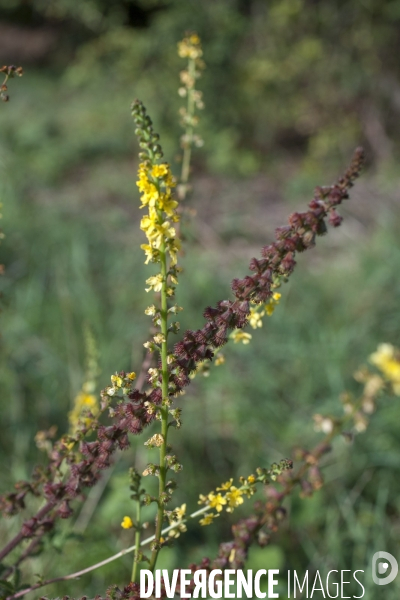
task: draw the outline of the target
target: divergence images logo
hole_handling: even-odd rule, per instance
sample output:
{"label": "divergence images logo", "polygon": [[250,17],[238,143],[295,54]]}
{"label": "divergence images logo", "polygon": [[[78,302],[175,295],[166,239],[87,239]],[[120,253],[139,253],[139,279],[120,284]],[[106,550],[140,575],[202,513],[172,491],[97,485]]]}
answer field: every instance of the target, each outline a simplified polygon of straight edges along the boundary
{"label": "divergence images logo", "polygon": [[[385,585],[391,583],[396,577],[398,573],[398,564],[396,559],[391,554],[384,551],[379,551],[373,555],[372,562],[372,577],[375,584],[380,585]],[[391,572],[385,577],[379,577],[378,574],[383,575],[387,573],[389,566],[389,562],[391,567]],[[382,561],[380,562],[377,564],[378,561]]]}

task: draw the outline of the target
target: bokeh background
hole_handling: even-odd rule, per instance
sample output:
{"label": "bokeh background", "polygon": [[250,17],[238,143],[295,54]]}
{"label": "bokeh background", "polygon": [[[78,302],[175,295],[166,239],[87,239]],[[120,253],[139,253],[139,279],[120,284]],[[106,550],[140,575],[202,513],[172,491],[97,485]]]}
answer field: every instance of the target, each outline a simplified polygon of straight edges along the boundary
{"label": "bokeh background", "polygon": [[[5,491],[45,458],[34,443],[35,433],[56,424],[60,433],[68,429],[67,415],[85,377],[85,329],[90,328],[96,341],[100,371],[97,388],[105,387],[115,370],[140,368],[149,322],[142,312],[149,302],[143,283],[149,272],[143,264],[136,179],[137,149],[129,107],[135,96],[144,101],[161,136],[166,157],[179,174],[179,72],[185,64],[176,54],[176,44],[187,30],[196,30],[202,39],[207,67],[199,84],[206,103],[198,130],[206,144],[194,153],[192,173],[193,193],[187,202],[198,214],[185,224],[184,271],[178,293],[182,329],[201,326],[203,308],[229,296],[229,280],[246,273],[249,260],[272,238],[274,229],[311,198],[314,185],[331,183],[346,165],[357,144],[366,148],[367,168],[343,210],[344,225],[319,241],[316,249],[300,258],[297,270],[283,290],[280,306],[254,335],[250,346],[226,347],[226,364],[195,380],[182,401],[184,427],[170,437],[184,466],[175,503],[196,507],[198,493],[206,493],[221,482],[290,455],[294,446],[312,446],[319,438],[311,422],[314,412],[341,413],[339,397],[344,390],[358,391],[352,375],[381,341],[399,344],[400,256],[399,234],[400,0],[135,0],[0,0],[0,63],[23,65],[24,78],[10,81],[10,104],[0,106],[0,190],[4,212],[1,254],[6,271],[1,280],[2,297],[0,377],[1,385],[0,488]],[[338,440],[325,468],[326,486],[310,499],[291,498],[287,522],[265,550],[253,549],[248,568],[315,569],[369,569],[371,554],[382,549],[396,554],[400,537],[399,502],[399,398],[384,398],[368,429],[351,444]],[[24,581],[39,573],[56,577],[89,565],[133,543],[132,532],[120,529],[122,517],[131,512],[127,470],[136,458],[140,466],[150,459],[139,439],[117,464],[90,518],[62,523],[47,544],[47,558],[40,557],[25,566]],[[231,523],[252,509],[250,503],[208,529],[193,525],[175,548],[165,551],[161,566],[173,568],[215,553],[219,542],[229,539]],[[50,597],[101,593],[110,584],[129,580],[132,559],[127,557],[76,582],[59,583],[43,591]],[[366,598],[398,598],[399,586],[394,583],[387,589],[368,586]],[[1,541],[17,530],[17,519],[0,522]]]}

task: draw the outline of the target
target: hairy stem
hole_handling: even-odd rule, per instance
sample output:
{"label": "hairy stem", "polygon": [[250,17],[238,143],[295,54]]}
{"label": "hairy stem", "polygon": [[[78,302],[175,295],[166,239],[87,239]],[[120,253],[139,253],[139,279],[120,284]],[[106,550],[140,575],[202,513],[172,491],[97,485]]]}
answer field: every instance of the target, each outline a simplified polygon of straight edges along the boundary
{"label": "hairy stem", "polygon": [[135,527],[136,525],[135,536],[135,550],[133,562],[132,575],[132,579],[131,577],[132,582],[137,582],[139,560],[140,550],[141,526],[141,502],[139,497],[136,502],[136,520]]}
{"label": "hairy stem", "polygon": [[162,285],[161,294],[161,332],[163,335],[163,341],[161,345],[162,394],[161,421],[161,427],[162,443],[160,447],[159,456],[160,461],[158,505],[155,537],[156,545],[152,553],[150,561],[150,570],[154,571],[158,557],[164,514],[164,499],[167,468],[165,461],[167,449],[168,419],[168,376],[167,353],[168,323],[167,288],[167,280],[168,276],[167,269],[167,262],[165,242],[163,241],[160,248],[161,262]]}

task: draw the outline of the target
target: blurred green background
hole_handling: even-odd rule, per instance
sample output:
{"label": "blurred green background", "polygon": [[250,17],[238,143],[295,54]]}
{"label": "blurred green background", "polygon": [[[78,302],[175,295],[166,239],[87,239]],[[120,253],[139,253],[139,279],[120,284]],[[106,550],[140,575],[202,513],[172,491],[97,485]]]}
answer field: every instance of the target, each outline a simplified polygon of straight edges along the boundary
{"label": "blurred green background", "polygon": [[[313,430],[312,415],[316,412],[340,413],[339,393],[358,390],[352,374],[381,341],[399,344],[400,248],[398,240],[399,212],[400,0],[115,0],[0,0],[0,63],[23,65],[25,77],[10,82],[10,104],[0,106],[0,191],[3,204],[5,238],[0,249],[6,272],[1,279],[2,299],[0,364],[2,432],[0,437],[1,491],[8,490],[17,479],[28,477],[35,463],[44,459],[34,444],[35,432],[56,424],[60,433],[68,429],[67,413],[83,382],[85,357],[84,328],[89,325],[97,342],[100,365],[99,389],[107,385],[113,371],[140,368],[149,322],[142,312],[150,302],[143,285],[149,274],[143,263],[136,182],[137,150],[129,107],[135,96],[144,101],[162,138],[166,157],[179,174],[179,72],[185,64],[176,54],[176,45],[186,30],[196,30],[202,38],[207,67],[199,84],[206,101],[199,128],[206,145],[195,152],[192,171],[194,191],[187,204],[198,213],[185,227],[184,272],[178,292],[182,329],[201,327],[204,307],[229,296],[229,281],[246,273],[249,259],[273,238],[273,230],[310,199],[315,184],[330,184],[346,165],[355,146],[365,145],[368,167],[342,212],[346,218],[342,227],[320,240],[315,250],[299,258],[297,271],[282,291],[282,304],[254,335],[250,346],[226,347],[226,364],[195,380],[182,400],[184,428],[170,437],[184,466],[175,500],[195,509],[198,493],[206,493],[220,483],[290,455],[295,445],[310,447],[320,438]],[[327,461],[326,486],[311,499],[291,498],[287,522],[265,550],[252,549],[249,568],[312,569],[368,569],[373,552],[384,549],[395,554],[400,539],[399,502],[399,399],[387,398],[367,429],[350,445],[339,439]],[[49,554],[25,565],[25,582],[38,573],[56,577],[87,566],[133,543],[132,532],[120,529],[121,517],[131,513],[127,470],[135,458],[141,466],[149,459],[139,438],[118,464],[86,528],[73,527],[74,520],[62,524],[48,543]],[[251,510],[251,502],[208,529],[193,525],[174,548],[164,552],[162,566],[173,568],[215,553],[219,542],[230,539],[230,524]],[[132,560],[127,557],[78,581],[58,584],[44,590],[49,597],[101,593],[110,584],[128,582]],[[399,584],[377,590],[365,576],[366,598],[398,598]],[[0,536],[3,541],[18,527],[18,519],[1,521]]]}

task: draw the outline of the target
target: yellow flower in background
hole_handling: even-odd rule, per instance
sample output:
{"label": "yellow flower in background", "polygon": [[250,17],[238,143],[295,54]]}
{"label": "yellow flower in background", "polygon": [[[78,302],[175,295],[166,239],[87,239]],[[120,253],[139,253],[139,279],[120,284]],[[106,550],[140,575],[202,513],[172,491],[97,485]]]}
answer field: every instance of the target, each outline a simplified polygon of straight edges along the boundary
{"label": "yellow flower in background", "polygon": [[275,292],[265,305],[265,310],[267,315],[270,316],[272,315],[276,307],[279,303],[282,294]]}
{"label": "yellow flower in background", "polygon": [[250,308],[249,321],[250,326],[254,329],[256,329],[262,327],[262,318],[265,314],[265,311],[263,309],[259,310],[259,306],[251,306]]}
{"label": "yellow flower in background", "polygon": [[129,516],[125,516],[123,519],[123,521],[121,523],[121,527],[125,529],[128,529],[133,528],[134,525],[132,520]]}
{"label": "yellow flower in background", "polygon": [[230,480],[222,484],[221,485],[221,486],[216,488],[218,492],[219,491],[224,491],[229,490],[232,485],[233,481],[233,478],[230,479]]}
{"label": "yellow flower in background", "polygon": [[201,57],[203,53],[201,48],[199,36],[195,32],[187,37],[185,37],[182,41],[178,43],[178,55],[182,58],[186,58],[197,59]]}
{"label": "yellow flower in background", "polygon": [[94,415],[98,414],[99,408],[97,398],[93,394],[89,394],[82,391],[83,392],[78,393],[74,400],[74,405],[73,409],[68,416],[70,425],[72,430],[76,429],[78,425],[80,420],[85,423],[86,426],[90,424],[91,419],[88,417],[81,419],[82,414],[85,410],[90,412]]}
{"label": "yellow flower in background", "polygon": [[207,514],[199,521],[200,525],[205,526],[207,526],[213,523],[214,518],[215,518],[219,517],[219,515],[211,513]]}
{"label": "yellow flower in background", "polygon": [[176,515],[178,520],[182,520],[186,513],[186,502],[179,507],[173,510]]}
{"label": "yellow flower in background", "polygon": [[377,367],[390,382],[393,386],[393,390],[396,395],[400,395],[400,352],[391,344],[384,343],[379,345],[376,352],[372,354],[369,359],[371,363]]}
{"label": "yellow flower in background", "polygon": [[252,339],[252,335],[244,332],[240,330],[236,330],[231,333],[230,338],[233,339],[234,343],[238,343],[241,342],[245,345],[249,344],[251,339]]}
{"label": "yellow flower in background", "polygon": [[181,506],[174,509],[171,514],[170,521],[170,525],[174,525],[174,529],[168,532],[169,537],[175,538],[179,537],[181,532],[186,532],[187,530],[186,524],[181,522],[184,517],[186,513],[186,504],[182,504]]}

